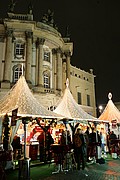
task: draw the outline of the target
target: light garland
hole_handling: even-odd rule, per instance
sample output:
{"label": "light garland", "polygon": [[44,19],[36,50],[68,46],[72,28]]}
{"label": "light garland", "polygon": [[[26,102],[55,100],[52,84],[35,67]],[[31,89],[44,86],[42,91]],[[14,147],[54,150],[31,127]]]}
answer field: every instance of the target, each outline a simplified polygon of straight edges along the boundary
{"label": "light garland", "polygon": [[110,124],[112,121],[113,120],[117,120],[117,123],[120,123],[120,112],[114,104],[112,100],[109,98],[109,100],[103,112],[98,119],[106,121],[109,121]]}
{"label": "light garland", "polygon": [[64,116],[68,119],[78,120],[81,121],[85,122],[86,120],[97,121],[97,118],[94,117],[89,114],[82,109],[78,103],[77,105],[77,103],[74,99],[70,91],[68,86],[68,82],[67,81],[67,86],[65,90],[64,94],[60,102],[57,107],[53,112],[60,114]]}
{"label": "light garland", "polygon": [[15,85],[11,89],[3,98],[0,102],[0,114],[4,114],[9,113],[7,114],[11,113],[11,111],[17,108],[18,108],[18,116],[26,117],[33,117],[50,118],[63,118],[62,115],[59,115],[53,112],[48,110],[38,102],[29,88],[27,83],[24,77],[25,76],[21,76]]}

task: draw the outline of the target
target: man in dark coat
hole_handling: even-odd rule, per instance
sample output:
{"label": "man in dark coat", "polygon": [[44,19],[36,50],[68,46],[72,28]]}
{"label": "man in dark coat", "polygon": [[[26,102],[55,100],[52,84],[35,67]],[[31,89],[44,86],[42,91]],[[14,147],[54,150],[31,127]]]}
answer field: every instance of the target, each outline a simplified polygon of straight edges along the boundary
{"label": "man in dark coat", "polygon": [[77,169],[80,170],[80,165],[82,160],[82,169],[83,171],[85,167],[85,163],[86,149],[86,145],[85,138],[83,134],[81,129],[79,128],[78,127],[76,134],[74,136],[73,142],[74,140],[73,144],[74,142],[74,150],[75,158],[77,165]]}

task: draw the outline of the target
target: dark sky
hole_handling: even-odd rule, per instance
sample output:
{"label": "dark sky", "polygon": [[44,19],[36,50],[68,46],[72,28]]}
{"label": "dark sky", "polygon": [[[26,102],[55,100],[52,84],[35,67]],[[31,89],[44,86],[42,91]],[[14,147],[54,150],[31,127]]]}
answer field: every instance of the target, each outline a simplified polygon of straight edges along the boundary
{"label": "dark sky", "polygon": [[[111,92],[113,96],[112,99],[114,103],[120,101],[120,40],[120,0],[59,0],[32,0],[34,17],[34,20],[40,21],[43,14],[47,12],[48,8],[54,11],[54,20],[58,27],[58,28],[64,38],[66,26],[69,26],[69,31],[71,35],[71,40],[74,44],[74,52],[71,60],[71,64],[82,69],[83,70],[88,71],[92,67],[96,76],[95,81],[96,94],[96,98],[97,104],[103,104],[108,102],[108,93]],[[28,8],[29,0],[17,0],[15,8],[15,12],[19,12],[26,13]],[[8,5],[11,0],[0,0],[0,16],[1,18],[5,17]]]}

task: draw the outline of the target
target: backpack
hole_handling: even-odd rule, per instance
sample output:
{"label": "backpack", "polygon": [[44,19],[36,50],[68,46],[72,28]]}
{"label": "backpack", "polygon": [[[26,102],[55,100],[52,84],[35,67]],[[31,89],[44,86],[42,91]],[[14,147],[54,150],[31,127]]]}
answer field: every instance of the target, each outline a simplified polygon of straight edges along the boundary
{"label": "backpack", "polygon": [[79,147],[83,144],[82,143],[81,139],[78,134],[75,134],[74,139],[74,143],[75,147]]}

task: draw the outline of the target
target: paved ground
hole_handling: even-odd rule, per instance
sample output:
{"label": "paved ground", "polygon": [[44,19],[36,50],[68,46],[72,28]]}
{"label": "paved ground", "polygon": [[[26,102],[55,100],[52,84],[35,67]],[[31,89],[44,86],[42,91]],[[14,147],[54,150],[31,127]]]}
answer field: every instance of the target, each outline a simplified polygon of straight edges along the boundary
{"label": "paved ground", "polygon": [[[117,159],[107,158],[105,164],[97,164],[99,163],[88,164],[84,170],[77,171],[79,170],[73,170],[65,173],[65,172],[58,173],[56,174],[52,174],[52,173],[55,169],[53,164],[49,165],[43,165],[35,166],[30,168],[30,180],[120,180],[120,159]],[[7,173],[7,180],[17,180],[18,178],[18,170],[13,171],[13,170],[9,173]],[[24,177],[23,179],[25,180]]]}
{"label": "paved ground", "polygon": [[95,164],[96,163],[89,165],[88,164],[85,170],[83,170],[77,171],[77,170],[66,172],[68,173],[63,172],[58,174],[55,174],[50,177],[45,178],[44,180],[120,180],[120,159],[116,159],[118,160],[110,160],[106,161],[106,163],[105,164],[101,164],[101,165],[97,163]]}

